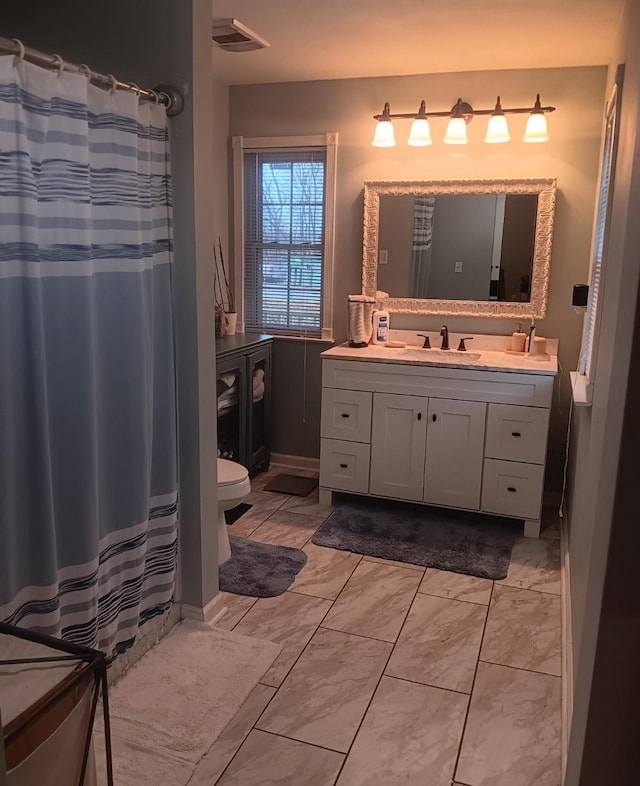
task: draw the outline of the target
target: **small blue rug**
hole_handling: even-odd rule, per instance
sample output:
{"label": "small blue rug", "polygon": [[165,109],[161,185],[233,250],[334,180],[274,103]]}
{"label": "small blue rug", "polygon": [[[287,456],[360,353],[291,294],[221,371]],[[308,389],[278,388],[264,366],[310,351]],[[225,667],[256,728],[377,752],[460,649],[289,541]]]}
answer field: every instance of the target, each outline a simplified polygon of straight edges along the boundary
{"label": "small blue rug", "polygon": [[299,549],[283,546],[267,544],[242,538],[231,537],[230,542],[232,555],[219,569],[219,578],[220,590],[236,594],[257,597],[275,597],[285,592],[292,584],[296,576],[306,563],[307,555]]}
{"label": "small blue rug", "polygon": [[339,504],[311,539],[314,544],[362,554],[490,579],[504,579],[507,574],[513,546],[521,531],[517,521],[492,515],[366,498],[358,498]]}

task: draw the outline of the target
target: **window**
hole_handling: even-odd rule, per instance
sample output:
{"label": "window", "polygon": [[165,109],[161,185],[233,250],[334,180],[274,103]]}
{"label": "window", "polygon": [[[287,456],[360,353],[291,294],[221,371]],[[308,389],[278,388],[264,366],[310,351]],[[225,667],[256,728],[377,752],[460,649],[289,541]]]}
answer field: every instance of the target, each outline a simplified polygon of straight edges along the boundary
{"label": "window", "polygon": [[336,133],[321,136],[289,138],[234,138],[235,200],[235,259],[243,262],[235,267],[236,301],[242,304],[242,322],[246,331],[331,339],[333,248],[335,188]]}
{"label": "window", "polygon": [[624,65],[617,68],[615,83],[611,97],[606,107],[604,139],[592,250],[591,270],[588,302],[577,374],[573,385],[576,404],[591,404],[592,386],[595,373],[596,353],[600,319],[598,304],[602,296],[607,252],[610,214],[618,136],[618,121]]}

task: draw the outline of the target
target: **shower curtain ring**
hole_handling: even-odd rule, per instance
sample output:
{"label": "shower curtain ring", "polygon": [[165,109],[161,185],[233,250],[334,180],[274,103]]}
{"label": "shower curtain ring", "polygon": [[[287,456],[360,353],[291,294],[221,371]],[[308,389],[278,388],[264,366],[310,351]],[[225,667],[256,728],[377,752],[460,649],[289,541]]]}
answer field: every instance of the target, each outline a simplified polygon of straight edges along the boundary
{"label": "shower curtain ring", "polygon": [[63,72],[64,68],[64,61],[59,54],[52,54],[52,58],[54,61],[54,66],[57,70],[59,76]]}
{"label": "shower curtain ring", "polygon": [[25,47],[21,40],[16,38],[10,39],[15,43],[18,48],[18,53],[17,57],[19,62],[23,61],[25,57]]}
{"label": "shower curtain ring", "polygon": [[109,92],[112,96],[114,94],[117,88],[118,81],[114,75],[112,74],[106,74],[107,78],[112,86],[109,88]]}
{"label": "shower curtain ring", "polygon": [[160,96],[156,90],[152,90],[148,92],[150,96],[153,100],[155,105],[161,104],[160,103]]}
{"label": "shower curtain ring", "polygon": [[84,75],[90,82],[91,79],[91,75],[92,73],[90,67],[87,65],[82,63],[78,65],[78,69],[80,73]]}
{"label": "shower curtain ring", "polygon": [[136,83],[130,82],[129,81],[128,85],[137,95],[138,99],[140,98],[141,94],[141,89]]}

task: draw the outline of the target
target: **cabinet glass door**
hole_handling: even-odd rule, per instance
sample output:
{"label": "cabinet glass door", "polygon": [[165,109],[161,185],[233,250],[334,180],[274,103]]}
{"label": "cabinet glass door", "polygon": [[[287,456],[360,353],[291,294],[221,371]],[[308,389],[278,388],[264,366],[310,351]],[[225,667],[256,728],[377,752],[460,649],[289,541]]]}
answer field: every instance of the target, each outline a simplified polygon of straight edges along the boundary
{"label": "cabinet glass door", "polygon": [[217,409],[218,457],[241,463],[245,463],[244,447],[246,443],[244,416],[246,375],[245,358],[241,357],[218,361],[216,386],[217,390]]}
{"label": "cabinet glass door", "polygon": [[270,402],[270,377],[271,371],[270,348],[255,351],[248,356],[249,414],[248,422],[249,438],[249,466],[253,468],[268,469],[270,449],[270,420],[269,416]]}

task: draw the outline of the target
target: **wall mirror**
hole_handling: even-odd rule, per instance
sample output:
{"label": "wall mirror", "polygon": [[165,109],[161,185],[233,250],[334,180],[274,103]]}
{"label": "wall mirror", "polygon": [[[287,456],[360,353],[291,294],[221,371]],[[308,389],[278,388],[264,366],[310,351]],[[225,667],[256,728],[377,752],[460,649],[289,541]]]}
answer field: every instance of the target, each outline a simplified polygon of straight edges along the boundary
{"label": "wall mirror", "polygon": [[439,314],[512,318],[544,317],[547,303],[556,187],[555,179],[508,179],[502,180],[429,181],[367,181],[364,188],[363,293],[374,296],[377,290],[389,292],[384,308],[396,313]]}

